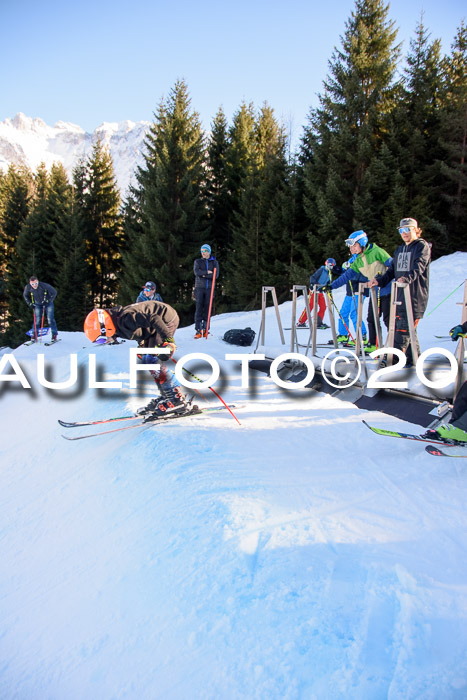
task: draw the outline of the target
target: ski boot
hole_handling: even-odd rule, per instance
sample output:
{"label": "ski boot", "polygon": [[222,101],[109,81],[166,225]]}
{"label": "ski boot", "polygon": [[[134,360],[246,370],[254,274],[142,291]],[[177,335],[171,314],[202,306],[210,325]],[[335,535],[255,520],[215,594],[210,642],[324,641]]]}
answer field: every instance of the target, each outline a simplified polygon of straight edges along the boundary
{"label": "ski boot", "polygon": [[145,408],[137,410],[137,414],[145,416],[145,422],[153,421],[162,418],[169,417],[172,415],[181,415],[189,413],[195,408],[186,400],[179,387],[176,387],[164,389],[160,386],[161,396],[152,400]]}
{"label": "ski boot", "polygon": [[467,443],[467,432],[448,423],[449,424],[442,424],[437,428],[435,432],[437,433],[439,438],[448,442],[457,442],[466,445]]}

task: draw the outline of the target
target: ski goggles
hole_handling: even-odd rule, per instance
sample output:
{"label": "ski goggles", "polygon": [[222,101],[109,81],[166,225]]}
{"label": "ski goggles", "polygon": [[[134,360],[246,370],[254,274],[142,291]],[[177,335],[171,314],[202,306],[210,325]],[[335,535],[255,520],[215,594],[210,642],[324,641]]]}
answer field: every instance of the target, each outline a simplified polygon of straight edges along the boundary
{"label": "ski goggles", "polygon": [[151,292],[155,291],[154,288],[150,287],[144,287],[143,290],[146,291]]}
{"label": "ski goggles", "polygon": [[398,230],[401,235],[405,233],[407,234],[410,233],[410,232],[413,227],[407,226],[403,227],[399,227]]}

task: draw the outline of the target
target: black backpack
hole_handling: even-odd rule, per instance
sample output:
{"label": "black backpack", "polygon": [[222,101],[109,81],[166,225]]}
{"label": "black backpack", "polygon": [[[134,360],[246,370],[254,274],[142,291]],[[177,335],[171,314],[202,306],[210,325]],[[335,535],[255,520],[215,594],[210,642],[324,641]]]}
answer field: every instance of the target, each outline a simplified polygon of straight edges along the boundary
{"label": "black backpack", "polygon": [[227,343],[240,346],[249,346],[253,343],[256,333],[249,326],[245,329],[235,329],[229,330],[224,334],[223,339]]}

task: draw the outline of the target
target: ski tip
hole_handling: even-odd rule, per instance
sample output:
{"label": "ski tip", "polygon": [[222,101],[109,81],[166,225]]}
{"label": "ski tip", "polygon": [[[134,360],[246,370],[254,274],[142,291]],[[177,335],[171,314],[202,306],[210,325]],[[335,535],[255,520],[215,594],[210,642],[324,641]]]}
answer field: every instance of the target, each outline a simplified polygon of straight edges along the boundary
{"label": "ski tip", "polygon": [[426,446],[425,447],[425,451],[432,455],[437,456],[449,456],[444,453],[438,448],[434,445],[428,445]]}

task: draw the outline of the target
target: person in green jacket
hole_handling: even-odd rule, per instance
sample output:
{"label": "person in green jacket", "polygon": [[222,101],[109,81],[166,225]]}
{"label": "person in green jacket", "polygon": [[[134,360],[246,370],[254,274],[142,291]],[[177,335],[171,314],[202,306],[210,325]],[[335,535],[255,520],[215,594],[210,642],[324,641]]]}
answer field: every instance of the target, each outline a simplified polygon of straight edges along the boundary
{"label": "person in green jacket", "polygon": [[[368,280],[376,278],[386,273],[392,261],[391,257],[386,251],[375,244],[369,242],[368,235],[362,230],[356,230],[345,241],[354,259],[348,268],[337,280],[323,287],[321,291],[330,291],[338,288],[350,281],[362,281],[362,278]],[[390,302],[390,295],[391,287],[390,283],[380,290],[377,311],[379,317],[382,313],[385,326],[389,328]],[[368,326],[368,342],[367,351],[375,350],[377,337],[373,309],[370,301],[367,318]]]}

